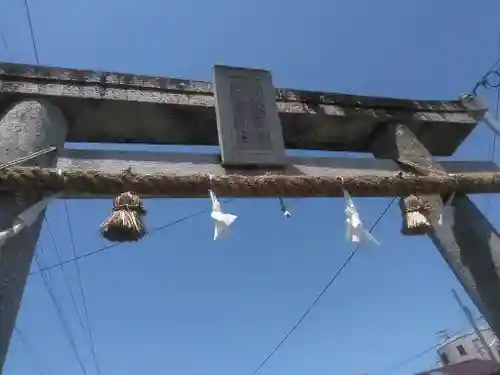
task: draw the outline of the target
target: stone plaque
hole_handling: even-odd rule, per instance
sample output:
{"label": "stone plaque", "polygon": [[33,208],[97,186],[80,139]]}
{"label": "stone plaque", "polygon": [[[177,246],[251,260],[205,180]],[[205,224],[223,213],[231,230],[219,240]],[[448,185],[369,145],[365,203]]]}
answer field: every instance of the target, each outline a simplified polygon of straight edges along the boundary
{"label": "stone plaque", "polygon": [[222,164],[229,166],[285,166],[285,150],[281,126],[276,105],[276,94],[269,71],[221,66],[214,66],[213,79],[219,142],[222,156]]}

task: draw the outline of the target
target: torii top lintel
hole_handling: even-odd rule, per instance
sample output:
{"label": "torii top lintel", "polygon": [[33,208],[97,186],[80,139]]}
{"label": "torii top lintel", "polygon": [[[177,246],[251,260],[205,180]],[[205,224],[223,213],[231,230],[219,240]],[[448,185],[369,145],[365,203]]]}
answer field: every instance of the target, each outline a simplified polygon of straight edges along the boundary
{"label": "torii top lintel", "polygon": [[[60,107],[68,119],[70,128],[68,142],[98,142],[200,145],[218,145],[218,139],[213,88],[210,82],[94,71],[5,63],[0,63],[0,111],[4,111],[9,105],[23,96],[44,95]],[[429,152],[437,156],[450,156],[470,133],[487,109],[482,107],[470,108],[458,100],[450,101],[431,101],[396,99],[283,89],[276,89],[277,107],[283,130],[285,146],[291,149],[306,149],[359,152],[370,152],[370,136],[378,124],[390,121],[400,121],[409,126]]]}

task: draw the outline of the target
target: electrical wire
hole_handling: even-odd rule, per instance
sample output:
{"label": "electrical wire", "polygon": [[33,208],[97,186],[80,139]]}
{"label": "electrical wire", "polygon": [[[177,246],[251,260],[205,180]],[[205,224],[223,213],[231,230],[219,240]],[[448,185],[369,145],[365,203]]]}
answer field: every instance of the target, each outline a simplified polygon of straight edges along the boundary
{"label": "electrical wire", "polygon": [[[497,134],[493,131],[493,135],[492,146],[490,152],[490,161],[494,161],[495,157],[496,150],[496,146]],[[500,85],[497,89],[497,94],[495,112],[495,118],[498,122],[499,113],[500,99]]]}
{"label": "electrical wire", "polygon": [[[29,275],[37,274],[42,271],[46,271],[50,270],[54,268],[61,267],[66,264],[78,261],[78,260],[101,253],[119,246],[124,243],[114,243],[85,254],[79,255],[73,258],[63,261],[57,263],[52,265],[43,267],[38,271],[32,271]],[[174,226],[190,219],[209,212],[212,208],[207,208],[183,217],[155,228],[149,231],[148,236],[154,233]],[[232,202],[237,198],[232,198],[221,202],[225,204]]]}
{"label": "electrical wire", "polygon": [[39,56],[34,33],[29,5],[28,0],[24,0],[24,4],[28,23],[29,28],[31,37],[32,45],[34,51],[36,62],[39,66],[40,65],[39,58]]}
{"label": "electrical wire", "polygon": [[[254,375],[261,370],[300,325],[307,317],[325,294],[351,261],[352,261],[361,246],[360,242],[346,259],[337,271],[311,304],[278,344],[273,349],[256,368],[250,375]],[[395,201],[397,198],[393,198],[389,204],[376,220],[369,230],[370,234],[372,232],[382,219]]]}
{"label": "electrical wire", "polygon": [[[498,52],[497,57],[495,61],[492,65],[480,79],[476,83],[471,91],[472,96],[477,96],[477,91],[481,86],[490,89],[500,88],[500,66],[498,69],[497,67],[500,63],[500,33],[499,31],[497,41],[497,46]],[[489,80],[493,77],[496,77],[497,82],[493,83]]]}
{"label": "electrical wire", "polygon": [[84,375],[87,375],[87,372],[80,356],[77,349],[76,344],[72,336],[67,323],[64,317],[63,311],[56,298],[51,285],[46,276],[44,271],[43,271],[37,255],[35,252],[34,257],[36,262],[39,269],[46,288],[53,303],[60,322],[63,328],[63,331],[71,346],[73,350],[82,371]]}
{"label": "electrical wire", "polygon": [[[486,81],[486,87],[489,88],[496,88],[497,90],[497,94],[495,112],[495,119],[498,120],[499,113],[500,97],[500,73],[499,75],[500,68],[497,72],[499,80],[499,81],[496,86],[494,84],[493,86]],[[497,134],[493,131],[493,136],[492,147],[490,155],[490,161],[494,161],[495,157],[496,150],[496,146]],[[498,38],[497,55],[497,59],[495,63],[491,69],[489,70],[492,71],[500,62],[500,34],[499,32]]]}
{"label": "electrical wire", "polygon": [[[416,360],[433,351],[437,349],[443,345],[443,343],[439,343],[427,348],[424,350],[409,357],[408,358],[398,362],[395,364],[387,368],[385,371],[381,372],[381,375],[387,375],[399,369],[408,365]],[[454,337],[463,334],[468,329],[463,328],[450,335],[450,337]]]}
{"label": "electrical wire", "polygon": [[[500,58],[498,58],[493,65],[491,69],[486,72],[477,82],[471,92],[473,96],[477,96],[477,92],[480,87],[484,87],[488,89],[494,89],[500,87],[500,68],[496,69],[497,66],[500,62]],[[491,81],[492,77],[496,77],[496,81]]]}
{"label": "electrical wire", "polygon": [[[69,327],[65,321],[60,307],[56,299],[49,281],[46,277],[39,262],[36,253],[35,255],[35,259],[50,296],[55,305],[57,312],[69,341],[74,351],[81,368],[85,375],[87,374],[86,370],[79,355],[74,341],[70,332]],[[40,65],[40,61],[30,9],[28,0],[24,0],[24,4],[31,38],[32,45],[37,65]],[[83,330],[85,330],[83,322],[79,312],[73,292],[70,286],[68,278],[64,268],[61,266],[63,276],[68,287],[69,292],[79,320]],[[62,260],[55,240],[50,228],[50,226],[45,216],[45,219],[50,236],[54,244],[54,248],[60,264]],[[96,359],[92,336],[89,336],[90,344],[94,360]],[[100,373],[97,361],[95,364],[98,371]],[[85,311],[87,313],[86,305],[84,305]],[[81,284],[81,278],[80,280],[80,286]]]}
{"label": "electrical wire", "polygon": [[[489,83],[487,79],[489,74],[495,70],[493,70],[500,62],[500,32],[498,38],[497,58],[491,69],[489,71],[476,85],[476,91],[478,86],[482,83],[484,87],[489,88],[496,88],[497,92],[495,112],[495,118],[498,122],[499,115],[500,95],[500,68],[495,71],[497,75],[498,80],[497,84],[493,84]],[[489,161],[494,162],[495,160],[497,136],[496,132],[492,132],[492,143],[491,148],[489,154]],[[491,198],[490,196],[485,196],[485,200],[486,204],[485,209],[485,214],[488,214],[490,206]],[[476,96],[476,92],[472,93]]]}
{"label": "electrical wire", "polygon": [[[62,266],[61,269],[64,281],[66,285],[69,292],[72,303],[76,311],[77,317],[82,328],[82,330],[86,331],[84,324],[77,305],[75,296],[70,285],[69,278],[67,272],[66,267]],[[53,245],[58,261],[62,263],[62,257],[56,242],[48,220],[46,214],[44,217],[45,224]]]}
{"label": "electrical wire", "polygon": [[[31,14],[28,0],[24,0],[24,4],[31,38],[32,45],[37,65],[40,65],[40,61]],[[100,375],[100,370],[96,358],[94,345],[89,323],[86,303],[80,276],[80,271],[77,264],[77,271],[80,283],[84,307],[88,325],[90,346],[97,371]],[[76,302],[72,289],[71,289],[67,275],[63,266],[61,266],[63,276],[68,287],[69,292],[79,320],[83,330],[85,331],[83,321],[78,308]],[[51,290],[50,284],[43,273],[37,258],[35,258],[45,283],[53,300],[56,305],[56,309],[61,319],[63,319],[60,309]],[[55,240],[46,217],[45,219],[50,236],[52,239],[59,262],[63,263]],[[71,343],[84,374],[86,374],[86,371],[80,358],[74,342],[71,338],[69,343]],[[67,324],[62,324],[67,326],[65,329],[70,339],[71,337]],[[71,227],[70,229],[70,237],[72,241],[73,251],[74,249],[74,243],[72,238]],[[5,39],[2,32],[2,37],[6,46]]]}
{"label": "electrical wire", "polygon": [[0,37],[6,53],[7,60],[10,61],[11,61],[11,58],[9,49],[6,38],[4,33],[3,28],[0,27]]}
{"label": "electrical wire", "polygon": [[[496,147],[497,136],[496,132],[492,132],[492,143],[489,155],[489,161],[493,162],[495,161]],[[498,122],[499,117],[500,95],[500,87],[498,87],[497,90],[496,106],[495,111],[495,118]],[[488,214],[489,212],[491,200],[491,196],[487,195],[485,197],[486,206],[485,204],[485,214]]]}
{"label": "electrical wire", "polygon": [[[71,300],[77,315],[78,320],[82,329],[85,334],[90,349],[92,354],[92,358],[98,374],[101,374],[100,369],[95,352],[95,346],[89,324],[88,315],[85,297],[83,294],[82,301],[86,315],[87,319],[87,328],[84,323],[77,304],[75,296],[72,289],[70,285],[69,278],[65,266],[61,266],[61,270],[63,275],[63,278],[69,292]],[[58,246],[46,215],[44,219],[48,232],[53,244],[55,252],[59,262],[62,262],[62,257]],[[80,288],[82,288],[81,281],[80,272],[78,263],[76,263],[77,267],[77,275],[79,279],[80,283]],[[73,241],[71,227],[69,227],[71,241],[74,249],[74,243]]]}
{"label": "electrical wire", "polygon": [[32,349],[24,335],[20,330],[19,328],[15,327],[14,326],[14,330],[18,336],[22,344],[26,351],[33,359],[33,364],[38,370],[40,374],[41,375],[45,375],[39,360],[35,353]]}
{"label": "electrical wire", "polygon": [[442,344],[436,344],[410,357],[405,360],[401,361],[385,370],[382,374],[386,375],[391,373],[399,369],[408,365],[418,359],[419,359],[427,354],[432,352],[439,348]]}
{"label": "electrical wire", "polygon": [[[85,293],[84,291],[80,268],[78,260],[76,260],[75,264],[77,271],[77,276],[79,281],[80,291],[86,319],[89,339],[90,343],[93,360],[98,374],[101,374],[101,372],[96,353],[95,349],[95,345],[93,337],[88,310]],[[70,218],[68,206],[65,199],[64,202],[65,211],[68,227],[73,255],[76,259],[77,256],[76,249]]]}

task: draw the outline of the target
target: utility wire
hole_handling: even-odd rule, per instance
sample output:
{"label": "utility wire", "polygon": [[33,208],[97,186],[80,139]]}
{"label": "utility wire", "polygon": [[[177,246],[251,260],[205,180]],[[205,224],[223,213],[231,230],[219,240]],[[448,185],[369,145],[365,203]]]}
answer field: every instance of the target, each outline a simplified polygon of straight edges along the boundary
{"label": "utility wire", "polygon": [[[32,45],[37,65],[40,65],[40,61],[31,14],[28,0],[24,0],[24,4],[31,38]],[[66,273],[64,267],[62,267],[63,276],[68,287],[72,301],[76,311],[78,318],[83,330],[85,331],[84,325],[78,307]],[[50,285],[42,272],[42,276],[51,296],[51,297],[56,305],[56,309],[61,319],[63,319],[62,312],[58,306],[55,296],[51,291]],[[48,230],[54,244],[54,248],[56,252],[59,262],[62,263],[62,259],[59,252],[57,245],[51,230],[50,231],[50,226],[46,218],[45,219]],[[89,337],[91,349],[98,373],[100,374],[100,370],[96,359],[94,346],[91,333],[90,333]],[[71,343],[84,374],[86,374],[86,371],[80,358],[74,342],[71,338],[69,343]],[[83,300],[85,312],[87,315],[87,324],[88,322],[88,314],[84,296],[83,295]],[[66,327],[65,329],[70,339],[69,327],[63,323]],[[41,267],[37,260],[38,267],[41,273]],[[80,271],[77,267],[79,279],[80,277]],[[72,240],[73,248],[74,250],[74,245]],[[80,287],[81,285],[81,278],[80,280]],[[70,235],[72,239],[72,234],[70,234]]]}
{"label": "utility wire", "polygon": [[[67,272],[66,267],[62,266],[61,269],[64,281],[66,285],[68,290],[79,321],[82,330],[86,331],[84,324],[77,305],[75,296],[72,290]],[[62,257],[56,242],[48,220],[46,216],[44,216],[44,220],[47,228],[48,233],[51,238],[56,255],[59,262],[62,262]]]}
{"label": "utility wire", "polygon": [[[92,354],[93,360],[98,374],[101,374],[100,368],[98,362],[95,349],[95,345],[92,332],[89,316],[86,300],[85,292],[84,291],[80,268],[78,260],[75,260],[75,266],[76,266],[80,289],[87,325],[88,332]],[[66,200],[64,200],[64,204],[70,239],[74,257],[77,258],[76,248],[73,234],[72,229],[68,207]]]}
{"label": "utility wire", "polygon": [[[292,327],[278,344],[274,348],[264,359],[250,375],[254,375],[261,370],[280,348],[307,317],[336,280],[352,260],[357,253],[362,243],[359,243],[347,258],[330,280],[311,304],[299,319]],[[380,215],[368,231],[371,233],[379,223],[388,211],[391,206],[395,202],[396,198],[393,198],[389,204],[386,208]]]}
{"label": "utility wire", "polygon": [[[495,161],[496,147],[497,136],[496,132],[492,132],[492,143],[490,151],[489,160],[489,161],[493,162]],[[500,95],[500,85],[497,89],[496,107],[495,110],[495,118],[498,122],[499,117]],[[489,212],[491,200],[491,196],[487,195],[486,197],[486,201],[485,214],[488,214]]]}
{"label": "utility wire", "polygon": [[[495,118],[498,122],[500,99],[500,67],[496,72],[498,84],[488,84],[488,76],[493,72],[496,67],[500,62],[500,32],[498,36],[497,57],[495,62],[492,67],[486,75],[479,81],[477,85],[482,85],[487,88],[495,88],[496,86],[497,92],[495,112]],[[497,136],[496,132],[492,132],[492,143],[490,151],[489,159],[492,163],[495,161],[496,147]],[[486,201],[485,214],[487,214],[489,210],[491,200],[491,196],[486,196],[485,199]]]}
{"label": "utility wire", "polygon": [[[500,33],[499,31],[497,41],[497,57],[495,61],[492,65],[480,79],[476,83],[471,91],[473,96],[477,96],[477,91],[481,86],[489,89],[496,88],[500,88],[500,67],[496,68],[500,63]],[[497,81],[496,83],[491,83],[490,79],[491,79],[492,75],[496,77]]]}
{"label": "utility wire", "polygon": [[19,328],[15,327],[14,328],[14,329],[19,338],[27,353],[30,354],[33,359],[33,362],[34,366],[38,368],[38,371],[40,375],[45,375],[39,360],[35,353],[32,349],[24,335],[20,330]]}
{"label": "utility wire", "polygon": [[[56,300],[49,282],[42,271],[41,266],[35,253],[35,258],[48,291],[56,307],[57,312],[65,330],[65,332],[72,346],[78,361],[84,374],[86,375],[87,373],[79,355],[74,341],[70,334],[69,327],[65,321],[60,307]],[[40,65],[39,55],[32,20],[29,4],[28,0],[24,0],[24,4],[31,38],[32,45],[37,65]],[[80,323],[83,329],[85,330],[82,319],[79,312],[74,295],[70,286],[68,278],[64,268],[62,267],[63,276],[68,287],[72,301],[74,306]],[[54,244],[54,248],[60,263],[62,260],[56,242],[52,233],[47,219],[45,218],[48,230]],[[90,335],[90,344],[94,360],[95,358],[94,346]],[[96,367],[100,374],[100,370],[96,361]]]}
{"label": "utility wire", "polygon": [[[65,266],[61,266],[61,270],[63,275],[64,281],[66,285],[68,290],[81,327],[84,333],[90,349],[92,354],[92,358],[97,371],[100,375],[100,368],[95,355],[95,347],[93,339],[92,333],[88,334],[90,329],[89,324],[85,297],[83,294],[82,301],[84,308],[85,312],[87,315],[87,328],[86,328],[79,310],[76,300],[75,296],[71,287],[68,275]],[[62,262],[62,257],[58,246],[48,220],[45,215],[44,219],[48,232],[53,244],[55,252],[59,262]],[[80,275],[78,263],[76,263],[77,267],[77,275],[80,280],[80,288],[82,288]],[[71,227],[69,227],[71,241],[74,250],[74,245]]]}
{"label": "utility wire", "polygon": [[402,361],[401,361],[394,365],[390,367],[385,371],[381,374],[385,375],[389,374],[399,369],[408,365],[418,359],[419,359],[427,354],[432,352],[439,348],[442,344],[436,344],[432,346]]}
{"label": "utility wire", "polygon": [[73,337],[72,336],[60,305],[57,300],[53,291],[52,287],[48,281],[39,261],[37,254],[35,253],[34,257],[41,274],[43,280],[50,297],[53,303],[62,326],[65,334],[73,350],[82,371],[84,375],[87,375],[87,372],[79,354]]}
{"label": "utility wire", "polygon": [[[498,77],[499,79],[499,83],[496,87],[497,91],[496,103],[495,112],[495,119],[498,120],[499,113],[500,97],[500,73]],[[492,147],[490,155],[490,161],[494,161],[495,157],[496,149],[496,143],[497,135],[494,131],[493,136]],[[489,70],[492,71],[496,66],[496,65],[500,63],[500,34],[499,32],[498,38],[497,55],[497,59],[495,63],[491,69]]]}
{"label": "utility wire", "polygon": [[[78,261],[78,260],[101,253],[116,247],[122,245],[122,243],[115,243],[108,245],[91,252],[85,254],[79,255],[73,258],[48,266],[42,268],[38,271],[32,271],[29,275],[37,274],[42,271],[46,271],[50,270],[54,268],[61,267],[66,264]],[[208,208],[183,217],[155,228],[149,231],[148,235],[152,234],[159,231],[169,228],[195,217],[199,216],[208,212],[212,209]],[[222,202],[223,203],[229,203],[235,200],[237,198],[232,198]]]}
{"label": "utility wire", "polygon": [[0,26],[0,37],[2,41],[4,48],[6,52],[6,56],[8,61],[11,61],[11,58],[10,53],[3,29]]}
{"label": "utility wire", "polygon": [[[438,343],[422,351],[411,356],[404,360],[400,361],[393,365],[389,367],[380,374],[382,375],[387,375],[399,369],[408,365],[416,360],[433,351],[437,349],[443,345],[443,343]],[[460,335],[468,329],[463,328],[462,329],[454,333],[449,337],[454,337]]]}
{"label": "utility wire", "polygon": [[37,48],[36,41],[34,33],[30,11],[28,0],[24,0],[24,4],[28,23],[29,28],[31,37],[32,45],[34,51],[36,62],[39,66],[40,65],[39,58],[39,56]]}
{"label": "utility wire", "polygon": [[[490,152],[490,161],[494,161],[495,157],[496,150],[496,146],[497,134],[493,131],[493,135],[492,146]],[[498,120],[499,113],[500,97],[500,85],[497,89],[495,113],[495,119]]]}

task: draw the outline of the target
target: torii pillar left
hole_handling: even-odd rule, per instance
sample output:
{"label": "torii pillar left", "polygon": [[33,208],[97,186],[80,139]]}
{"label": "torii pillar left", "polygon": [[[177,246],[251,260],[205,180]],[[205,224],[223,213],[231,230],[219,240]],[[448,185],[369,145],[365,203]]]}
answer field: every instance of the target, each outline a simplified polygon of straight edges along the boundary
{"label": "torii pillar left", "polygon": [[[26,99],[13,104],[2,115],[0,119],[0,164],[6,163],[40,150],[53,146],[57,147],[56,152],[44,155],[25,163],[45,167],[55,166],[57,162],[57,150],[64,148],[67,131],[67,124],[61,111],[45,99]],[[7,241],[0,250],[0,375],[4,366],[11,337],[14,330],[16,319],[43,221],[44,211],[33,225]],[[0,229],[11,227],[16,216],[37,200],[36,198],[5,196],[0,195]]]}

